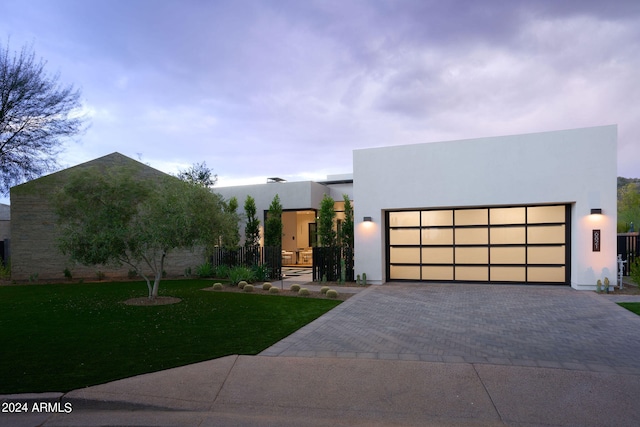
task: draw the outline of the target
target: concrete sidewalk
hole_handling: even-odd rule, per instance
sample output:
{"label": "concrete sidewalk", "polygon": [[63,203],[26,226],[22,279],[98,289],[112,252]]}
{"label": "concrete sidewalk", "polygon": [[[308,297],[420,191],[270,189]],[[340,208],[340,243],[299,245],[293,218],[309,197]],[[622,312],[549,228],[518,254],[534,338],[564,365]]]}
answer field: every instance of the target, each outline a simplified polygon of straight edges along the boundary
{"label": "concrete sidewalk", "polygon": [[[0,426],[99,426],[108,425],[147,426],[280,426],[391,425],[414,426],[434,425],[495,426],[567,425],[584,426],[636,426],[640,421],[640,406],[636,403],[640,392],[640,376],[558,369],[459,363],[326,358],[322,359],[254,356],[229,356],[223,358],[104,384],[48,398],[71,404],[73,412],[52,414],[1,414]],[[30,402],[40,402],[44,396],[29,396]],[[22,395],[12,401],[27,401],[27,396]]]}

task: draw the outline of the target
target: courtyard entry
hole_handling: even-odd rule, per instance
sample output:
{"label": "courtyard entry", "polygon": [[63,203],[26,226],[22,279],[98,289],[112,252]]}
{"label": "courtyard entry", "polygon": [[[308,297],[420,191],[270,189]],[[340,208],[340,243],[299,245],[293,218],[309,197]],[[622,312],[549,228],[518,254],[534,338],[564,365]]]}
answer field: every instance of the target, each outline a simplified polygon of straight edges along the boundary
{"label": "courtyard entry", "polygon": [[405,210],[386,212],[387,276],[389,280],[405,280],[449,282],[483,282],[569,284],[570,205],[556,205]]}

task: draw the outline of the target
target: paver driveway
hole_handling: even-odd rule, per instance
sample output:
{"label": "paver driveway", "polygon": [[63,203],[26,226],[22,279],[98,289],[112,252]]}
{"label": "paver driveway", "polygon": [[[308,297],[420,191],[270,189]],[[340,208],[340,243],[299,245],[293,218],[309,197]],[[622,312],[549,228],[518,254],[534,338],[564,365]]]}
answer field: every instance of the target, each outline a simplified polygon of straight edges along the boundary
{"label": "paver driveway", "polygon": [[382,286],[371,286],[325,315],[260,354],[269,356],[346,357],[478,363],[545,367],[636,374],[640,374],[640,317],[615,304],[610,297],[587,291],[577,291],[568,287],[516,285],[427,284],[392,283]]}

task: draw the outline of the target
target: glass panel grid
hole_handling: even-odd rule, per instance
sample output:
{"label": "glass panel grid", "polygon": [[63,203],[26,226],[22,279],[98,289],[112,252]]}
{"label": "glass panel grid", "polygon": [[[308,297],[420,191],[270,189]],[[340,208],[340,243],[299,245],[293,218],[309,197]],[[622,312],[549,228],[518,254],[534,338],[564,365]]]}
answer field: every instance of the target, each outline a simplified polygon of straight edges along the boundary
{"label": "glass panel grid", "polygon": [[[518,282],[565,283],[566,253],[566,205],[548,206],[465,209],[421,210],[389,213],[389,266],[391,279]],[[402,248],[397,245],[416,246]]]}

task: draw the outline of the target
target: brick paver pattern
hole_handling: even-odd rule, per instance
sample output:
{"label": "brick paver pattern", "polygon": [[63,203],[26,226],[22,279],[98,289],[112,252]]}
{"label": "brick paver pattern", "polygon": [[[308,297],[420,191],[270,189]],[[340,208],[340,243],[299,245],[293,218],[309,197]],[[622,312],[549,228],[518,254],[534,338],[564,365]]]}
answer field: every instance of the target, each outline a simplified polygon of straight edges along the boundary
{"label": "brick paver pattern", "polygon": [[588,291],[577,291],[568,287],[515,285],[437,284],[392,283],[381,286],[372,286],[352,297],[335,309],[261,353],[267,356],[342,357],[413,360],[531,366],[635,374],[640,374],[640,317],[615,304],[611,298]]}

